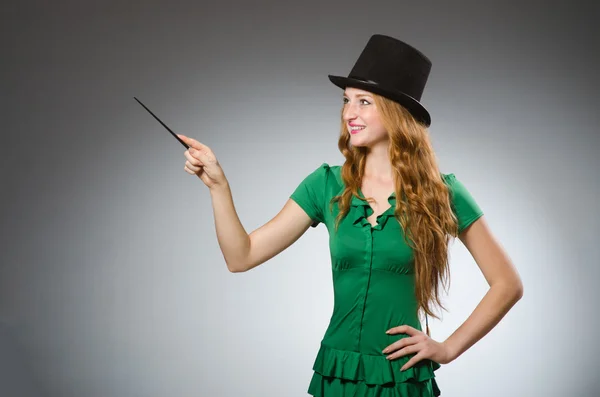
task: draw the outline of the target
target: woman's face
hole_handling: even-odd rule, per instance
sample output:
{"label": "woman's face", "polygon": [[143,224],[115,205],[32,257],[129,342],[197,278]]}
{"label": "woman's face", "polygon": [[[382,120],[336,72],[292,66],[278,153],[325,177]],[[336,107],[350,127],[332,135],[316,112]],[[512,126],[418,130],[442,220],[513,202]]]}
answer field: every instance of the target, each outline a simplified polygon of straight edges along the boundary
{"label": "woman's face", "polygon": [[350,142],[352,146],[367,146],[371,147],[380,142],[388,141],[388,135],[381,122],[373,97],[371,93],[357,88],[347,87],[343,95],[343,118],[350,137]]}

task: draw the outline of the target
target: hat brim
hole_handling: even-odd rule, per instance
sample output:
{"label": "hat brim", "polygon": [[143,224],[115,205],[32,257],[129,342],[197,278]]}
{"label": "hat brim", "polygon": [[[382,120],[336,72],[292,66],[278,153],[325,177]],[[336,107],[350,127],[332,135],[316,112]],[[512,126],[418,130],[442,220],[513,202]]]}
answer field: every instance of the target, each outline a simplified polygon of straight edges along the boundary
{"label": "hat brim", "polygon": [[375,93],[397,102],[403,106],[420,122],[429,127],[431,124],[431,118],[429,113],[421,103],[414,98],[402,92],[385,89],[374,82],[369,82],[341,76],[328,75],[329,79],[332,83],[340,88],[344,89],[348,86],[361,89]]}

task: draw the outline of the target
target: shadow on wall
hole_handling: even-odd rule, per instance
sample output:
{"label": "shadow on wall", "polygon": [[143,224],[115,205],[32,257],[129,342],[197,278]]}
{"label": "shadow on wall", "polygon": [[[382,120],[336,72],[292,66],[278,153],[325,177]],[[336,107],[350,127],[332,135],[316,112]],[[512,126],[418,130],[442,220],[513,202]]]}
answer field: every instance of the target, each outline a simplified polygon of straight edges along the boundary
{"label": "shadow on wall", "polygon": [[48,397],[47,393],[42,391],[37,380],[34,375],[31,365],[25,350],[17,337],[17,334],[11,326],[0,319],[0,396],[5,397]]}

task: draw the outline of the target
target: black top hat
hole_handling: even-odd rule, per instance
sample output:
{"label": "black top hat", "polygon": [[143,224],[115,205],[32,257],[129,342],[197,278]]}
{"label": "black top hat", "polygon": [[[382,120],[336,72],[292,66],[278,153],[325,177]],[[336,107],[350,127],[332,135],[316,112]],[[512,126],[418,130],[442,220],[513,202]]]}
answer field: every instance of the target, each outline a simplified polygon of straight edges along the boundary
{"label": "black top hat", "polygon": [[427,126],[431,125],[431,119],[429,113],[419,102],[431,68],[431,62],[425,55],[415,48],[395,38],[379,34],[375,34],[370,38],[351,71],[347,77],[328,75],[331,82],[344,90],[348,86],[363,89],[383,96],[401,104],[419,121]]}

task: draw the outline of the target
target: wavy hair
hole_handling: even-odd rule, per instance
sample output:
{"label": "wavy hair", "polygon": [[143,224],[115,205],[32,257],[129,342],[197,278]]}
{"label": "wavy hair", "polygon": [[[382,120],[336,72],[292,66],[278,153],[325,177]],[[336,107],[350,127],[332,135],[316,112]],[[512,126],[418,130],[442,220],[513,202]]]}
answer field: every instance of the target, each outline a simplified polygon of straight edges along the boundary
{"label": "wavy hair", "polygon": [[[435,318],[440,318],[431,311],[433,303],[445,310],[440,298],[440,285],[446,289],[449,283],[448,247],[451,237],[456,237],[458,233],[457,219],[452,210],[449,190],[442,178],[426,126],[419,122],[400,104],[379,95],[371,93],[381,120],[389,136],[389,155],[395,180],[396,198],[395,215],[402,227],[405,241],[414,253],[415,291],[419,310]],[[355,147],[350,145],[350,134],[344,121],[342,107],[341,128],[338,146],[345,159],[341,172],[342,179],[346,187],[341,194],[333,198],[331,204],[338,202],[339,210],[335,225],[336,231],[339,224],[349,211],[352,195],[359,197],[358,190],[362,184],[367,154],[367,147]],[[372,203],[372,198],[368,196],[367,201]]]}

